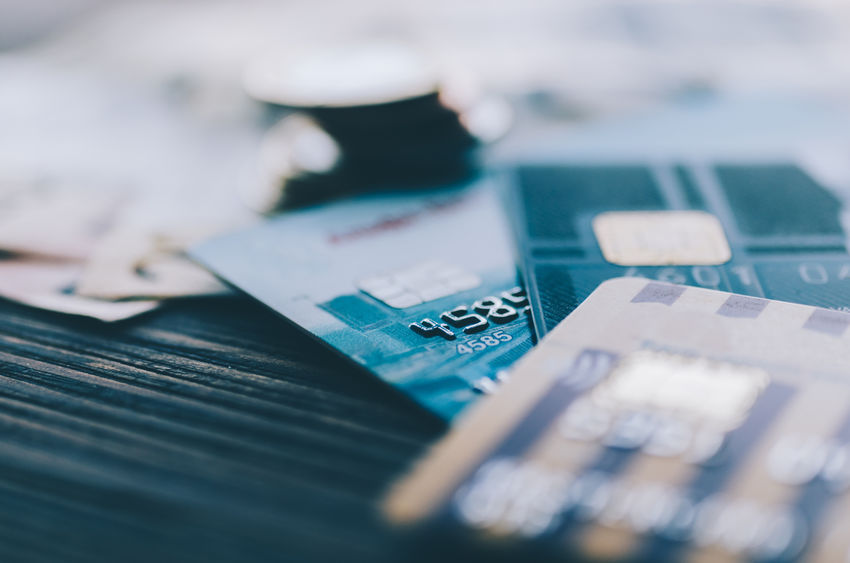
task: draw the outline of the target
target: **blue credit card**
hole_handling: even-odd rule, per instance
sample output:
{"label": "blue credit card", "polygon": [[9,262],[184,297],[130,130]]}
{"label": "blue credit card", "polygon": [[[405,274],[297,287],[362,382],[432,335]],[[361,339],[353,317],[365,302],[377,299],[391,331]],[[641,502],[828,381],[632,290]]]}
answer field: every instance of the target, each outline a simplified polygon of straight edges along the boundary
{"label": "blue credit card", "polygon": [[404,392],[445,419],[450,419],[477,397],[497,387],[501,372],[533,346],[526,294],[518,287],[508,230],[493,186],[484,181],[470,185],[428,191],[373,195],[286,214],[250,229],[210,240],[191,250],[190,255],[229,283],[241,289]]}
{"label": "blue credit card", "polygon": [[670,162],[656,161],[538,164],[519,166],[506,175],[521,270],[530,299],[537,335],[542,337],[580,304],[602,282],[613,277],[634,276],[846,311],[850,305],[850,259],[846,247],[848,223],[843,194],[818,183],[800,167],[786,162]]}

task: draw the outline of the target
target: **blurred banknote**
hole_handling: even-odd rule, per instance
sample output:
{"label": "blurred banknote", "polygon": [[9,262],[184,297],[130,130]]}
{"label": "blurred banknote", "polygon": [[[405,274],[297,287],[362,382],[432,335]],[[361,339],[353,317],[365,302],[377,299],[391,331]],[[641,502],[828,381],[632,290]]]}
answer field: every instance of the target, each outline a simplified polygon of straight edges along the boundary
{"label": "blurred banknote", "polygon": [[[29,258],[76,260],[71,293],[89,300],[131,300],[216,293],[224,289],[209,275],[180,257],[181,248],[194,237],[214,234],[204,228],[191,235],[196,225],[214,224],[223,229],[241,218],[237,186],[251,180],[255,153],[256,126],[252,120],[199,110],[185,81],[130,81],[122,73],[105,72],[90,61],[57,65],[49,52],[12,53],[0,60],[0,116],[0,244],[0,250]],[[25,286],[16,288],[13,298],[23,301]],[[61,115],[43,111],[45,107],[62,108]],[[2,180],[19,176],[23,181]]]}
{"label": "blurred banknote", "polygon": [[110,219],[124,204],[127,198],[119,191],[77,181],[61,181],[50,178],[0,177],[0,249],[10,252],[43,256],[83,259],[87,256],[98,237],[108,228]]}
{"label": "blurred banknote", "polygon": [[80,295],[106,299],[149,298],[162,299],[166,298],[218,294],[229,291],[216,278],[185,258],[182,253],[187,246],[210,236],[220,230],[220,226],[155,228],[146,227],[118,226],[110,231],[95,247],[83,271],[76,290]]}
{"label": "blurred banknote", "polygon": [[158,301],[133,301],[117,302],[83,297],[74,293],[74,286],[83,265],[77,261],[52,260],[31,258],[12,257],[7,259],[0,259],[0,297],[13,300],[31,306],[68,314],[85,316],[104,321],[119,321],[155,309],[158,305]]}
{"label": "blurred banknote", "polygon": [[96,182],[60,181],[50,178],[5,178],[0,181],[0,253],[0,297],[40,308],[107,321],[125,319],[156,308],[158,301],[115,302],[81,296],[76,292],[76,286],[88,256],[103,232],[109,229],[117,213],[127,202],[127,193]]}

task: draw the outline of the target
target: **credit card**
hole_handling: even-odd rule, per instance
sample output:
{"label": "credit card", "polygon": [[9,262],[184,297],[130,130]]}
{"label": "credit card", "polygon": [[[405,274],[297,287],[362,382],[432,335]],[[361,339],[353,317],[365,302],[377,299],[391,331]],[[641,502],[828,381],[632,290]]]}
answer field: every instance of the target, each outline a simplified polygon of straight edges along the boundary
{"label": "credit card", "polygon": [[387,381],[447,420],[478,396],[497,387],[501,372],[532,347],[527,298],[518,286],[507,226],[492,184],[483,182],[468,186],[421,192],[407,192],[375,195],[286,214],[255,227],[208,241],[190,251],[191,256],[233,285],[241,289]]}
{"label": "credit card", "polygon": [[538,338],[553,328],[604,280],[622,276],[635,276],[829,308],[846,309],[850,304],[850,259],[846,246],[850,223],[843,193],[825,188],[797,165],[781,162],[720,163],[637,161],[630,163],[602,162],[586,164],[536,164],[517,167],[505,175],[509,194],[508,212],[513,216],[521,272],[530,298]]}
{"label": "credit card", "polygon": [[788,561],[803,556],[812,561],[845,561],[850,554],[850,536],[845,532],[850,509],[850,313],[634,278],[608,280],[511,370],[511,376],[499,392],[479,403],[388,497],[384,510],[396,524],[417,525],[435,547],[434,534],[449,533],[475,539],[475,545],[535,547],[548,554],[593,560]]}

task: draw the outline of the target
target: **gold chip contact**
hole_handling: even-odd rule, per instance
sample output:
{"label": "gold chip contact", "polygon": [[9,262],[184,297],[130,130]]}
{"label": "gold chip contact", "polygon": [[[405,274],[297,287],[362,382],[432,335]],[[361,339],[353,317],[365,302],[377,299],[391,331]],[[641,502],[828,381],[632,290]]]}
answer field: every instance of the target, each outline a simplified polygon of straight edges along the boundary
{"label": "gold chip contact", "polygon": [[731,251],[721,223],[715,216],[707,212],[677,210],[673,211],[645,211],[607,212],[597,215],[593,221],[593,230],[604,257],[610,263],[626,266],[697,265],[720,265],[731,259]]}

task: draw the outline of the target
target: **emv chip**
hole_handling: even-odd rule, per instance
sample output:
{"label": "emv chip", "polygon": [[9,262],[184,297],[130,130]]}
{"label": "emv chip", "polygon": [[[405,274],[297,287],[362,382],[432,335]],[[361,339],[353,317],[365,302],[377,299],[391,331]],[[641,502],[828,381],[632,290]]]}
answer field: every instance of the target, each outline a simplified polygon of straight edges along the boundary
{"label": "emv chip", "polygon": [[660,265],[720,265],[730,260],[731,252],[722,226],[717,218],[709,213],[698,211],[618,211],[599,214],[593,220],[593,230],[605,260],[614,264],[625,266]]}

